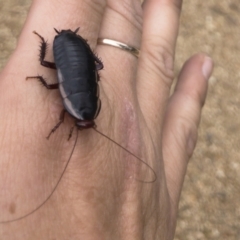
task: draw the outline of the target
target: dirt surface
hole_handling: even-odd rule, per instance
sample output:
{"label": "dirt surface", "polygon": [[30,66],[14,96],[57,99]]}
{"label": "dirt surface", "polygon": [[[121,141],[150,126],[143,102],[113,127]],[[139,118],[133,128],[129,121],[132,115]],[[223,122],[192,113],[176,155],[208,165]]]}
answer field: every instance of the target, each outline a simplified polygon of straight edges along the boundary
{"label": "dirt surface", "polygon": [[[240,6],[238,0],[219,1],[215,0],[204,1],[198,0],[185,0],[181,20],[180,34],[178,40],[176,58],[176,76],[184,61],[192,54],[202,51],[207,53],[215,60],[215,70],[210,80],[208,97],[204,108],[197,147],[189,165],[180,204],[177,230],[175,240],[197,240],[203,239],[240,240],[240,206],[239,202],[240,196],[240,151],[239,147],[240,143],[240,96],[239,92],[240,84]],[[0,0],[0,69],[4,65],[14,48],[30,4],[30,0]]]}

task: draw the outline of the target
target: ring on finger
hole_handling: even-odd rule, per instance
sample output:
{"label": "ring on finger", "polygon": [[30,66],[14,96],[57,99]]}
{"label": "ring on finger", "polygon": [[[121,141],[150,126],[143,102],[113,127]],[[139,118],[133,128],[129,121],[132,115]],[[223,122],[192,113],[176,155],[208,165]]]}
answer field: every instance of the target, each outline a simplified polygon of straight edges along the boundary
{"label": "ring on finger", "polygon": [[138,58],[140,53],[140,50],[134,47],[130,46],[126,44],[115,40],[104,38],[98,38],[97,43],[101,45],[105,45],[112,46],[118,48],[122,50],[124,50],[132,54],[136,57]]}

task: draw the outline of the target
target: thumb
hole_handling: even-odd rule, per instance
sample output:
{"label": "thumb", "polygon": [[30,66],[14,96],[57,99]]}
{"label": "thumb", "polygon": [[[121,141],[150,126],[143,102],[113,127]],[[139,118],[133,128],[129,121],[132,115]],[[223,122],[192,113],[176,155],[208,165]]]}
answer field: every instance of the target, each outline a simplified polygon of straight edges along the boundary
{"label": "thumb", "polygon": [[210,77],[213,67],[213,63],[211,59],[204,54],[197,54],[192,57],[185,63],[179,76],[175,90],[169,101],[164,122],[163,141],[163,155],[168,189],[172,201],[177,210],[179,199],[188,162],[194,150],[197,139],[197,131],[200,120],[202,108],[204,104],[207,92],[208,82],[208,78]]}

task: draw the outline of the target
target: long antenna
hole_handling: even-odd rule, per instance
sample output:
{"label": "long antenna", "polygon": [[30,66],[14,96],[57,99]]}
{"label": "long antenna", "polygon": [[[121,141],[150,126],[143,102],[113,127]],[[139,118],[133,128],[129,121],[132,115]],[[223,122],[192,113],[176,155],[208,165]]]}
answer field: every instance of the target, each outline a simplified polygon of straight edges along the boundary
{"label": "long antenna", "polygon": [[78,130],[77,132],[75,142],[70,155],[68,160],[60,176],[60,177],[52,191],[46,199],[38,206],[33,210],[30,212],[18,218],[11,220],[4,221],[0,221],[0,224],[9,223],[21,220],[25,218],[39,210],[51,197],[56,190],[59,185],[60,181],[61,181],[66,170],[69,164],[75,148],[77,143],[78,135]]}
{"label": "long antenna", "polygon": [[145,183],[154,183],[156,181],[157,177],[157,176],[153,168],[143,160],[131,152],[127,149],[122,146],[118,143],[106,135],[99,131],[95,128],[91,128],[95,131],[106,138],[110,141],[114,143],[119,147],[124,150],[131,155],[137,159],[142,163],[148,167],[152,172],[154,176],[153,180],[149,181],[145,181],[137,180],[142,182]]}

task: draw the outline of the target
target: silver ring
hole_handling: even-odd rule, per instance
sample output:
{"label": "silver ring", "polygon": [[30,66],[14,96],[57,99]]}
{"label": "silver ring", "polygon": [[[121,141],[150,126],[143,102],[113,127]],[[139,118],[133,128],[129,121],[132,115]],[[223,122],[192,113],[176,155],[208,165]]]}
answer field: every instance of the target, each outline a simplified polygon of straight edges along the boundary
{"label": "silver ring", "polygon": [[118,41],[113,40],[104,38],[98,38],[97,43],[103,45],[107,45],[111,46],[127,51],[132,54],[136,57],[138,58],[140,53],[140,49],[139,51],[138,49]]}

